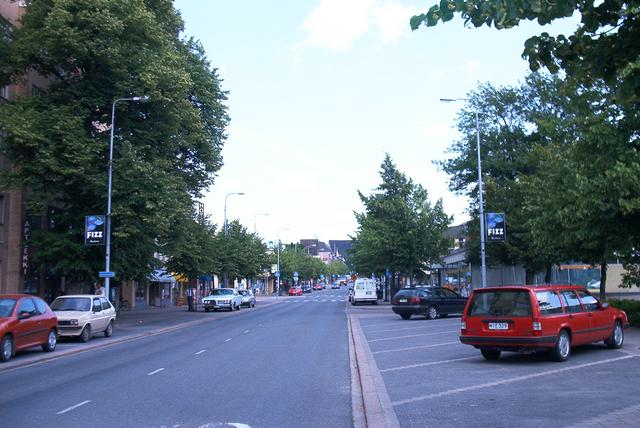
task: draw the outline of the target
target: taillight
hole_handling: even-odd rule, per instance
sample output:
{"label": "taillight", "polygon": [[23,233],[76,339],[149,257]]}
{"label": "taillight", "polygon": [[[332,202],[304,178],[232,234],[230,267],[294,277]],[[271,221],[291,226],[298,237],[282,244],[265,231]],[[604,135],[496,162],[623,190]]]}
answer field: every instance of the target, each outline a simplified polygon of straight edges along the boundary
{"label": "taillight", "polygon": [[411,299],[411,303],[416,304],[420,304],[420,298],[418,297],[414,297]]}
{"label": "taillight", "polygon": [[532,326],[533,333],[534,335],[538,335],[541,333],[542,329],[542,325],[540,321],[533,321]]}
{"label": "taillight", "polygon": [[466,322],[467,321],[463,320],[461,322],[461,329],[462,331],[466,330]]}

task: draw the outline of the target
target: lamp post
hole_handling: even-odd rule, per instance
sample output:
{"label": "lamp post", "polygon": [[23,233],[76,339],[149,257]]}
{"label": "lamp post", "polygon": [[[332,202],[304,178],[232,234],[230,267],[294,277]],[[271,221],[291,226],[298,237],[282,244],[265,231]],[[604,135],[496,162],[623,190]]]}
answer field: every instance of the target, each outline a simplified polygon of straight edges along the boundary
{"label": "lamp post", "polygon": [[[146,103],[150,101],[150,97],[146,95],[127,98],[120,98],[113,101],[112,106],[112,111],[110,137],[109,152],[108,177],[108,194],[107,198],[106,229],[105,269],[106,272],[110,272],[110,255],[111,233],[111,217],[112,195],[112,181],[113,159],[113,146],[114,138],[115,116],[115,108],[117,103],[121,101],[132,101]],[[110,278],[106,276],[104,280],[105,296],[110,301]]]}
{"label": "lamp post", "polygon": [[[480,138],[479,117],[478,110],[474,108],[476,121],[477,151],[478,175],[479,205],[480,229],[481,255],[481,274],[482,288],[486,288],[486,264],[485,241],[484,218],[483,187],[481,163]],[[441,98],[440,102],[446,102],[469,101],[465,98],[457,98],[453,99],[449,98]]]}
{"label": "lamp post", "polygon": [[256,234],[257,230],[256,225],[256,221],[258,216],[269,216],[269,213],[258,213],[254,215],[254,234]]}
{"label": "lamp post", "polygon": [[[223,233],[226,238],[227,232],[227,198],[232,195],[244,195],[244,192],[231,192],[227,194],[226,195],[224,201],[224,210],[223,229]],[[225,267],[224,280],[224,287],[228,287],[228,274]]]}
{"label": "lamp post", "polygon": [[279,300],[280,288],[280,250],[281,244],[279,232],[289,230],[288,228],[281,228],[279,229],[278,230],[277,251],[277,260],[276,281],[276,299]]}

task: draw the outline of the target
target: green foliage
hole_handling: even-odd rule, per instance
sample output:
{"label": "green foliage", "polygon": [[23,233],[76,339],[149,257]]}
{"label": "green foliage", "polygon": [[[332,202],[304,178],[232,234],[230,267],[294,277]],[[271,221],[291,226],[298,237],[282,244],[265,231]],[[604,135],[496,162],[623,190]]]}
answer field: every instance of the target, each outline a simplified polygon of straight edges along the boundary
{"label": "green foliage", "polygon": [[280,254],[280,264],[281,278],[293,278],[293,273],[298,272],[300,280],[307,280],[317,278],[322,274],[326,274],[327,270],[326,265],[318,258],[309,255],[302,245],[295,244],[289,244],[284,247]]}
{"label": "green foliage", "polygon": [[350,259],[358,273],[383,273],[387,267],[395,271],[409,272],[424,269],[433,263],[438,262],[449,246],[449,241],[444,234],[452,220],[444,212],[441,201],[433,205],[429,202],[426,190],[420,185],[415,183],[396,168],[388,154],[381,165],[380,175],[382,180],[375,193],[368,197],[359,192],[360,197],[365,207],[365,213],[355,213],[358,228],[351,253]]}
{"label": "green foliage", "polygon": [[640,327],[640,301],[636,300],[618,299],[609,299],[608,302],[611,306],[625,311],[629,320],[630,324],[635,327]]}
{"label": "green foliage", "polygon": [[429,27],[451,20],[455,14],[461,14],[465,25],[494,27],[498,29],[514,28],[523,20],[536,20],[540,25],[571,16],[576,12],[580,15],[580,23],[573,35],[553,37],[544,32],[526,40],[522,56],[528,59],[531,70],[536,71],[543,67],[554,73],[562,69],[569,75],[587,81],[603,79],[611,84],[620,84],[616,93],[617,99],[636,102],[640,96],[640,68],[638,62],[640,51],[640,0],[622,1],[572,0],[557,1],[525,0],[496,1],[492,0],[448,0],[431,7],[427,13],[414,16],[410,19],[411,29],[416,30],[422,25]]}
{"label": "green foliage", "polygon": [[184,225],[192,220],[189,207],[211,183],[222,164],[220,152],[226,138],[225,129],[229,119],[224,104],[226,93],[221,89],[216,70],[211,67],[202,48],[196,41],[179,39],[184,24],[170,0],[40,0],[29,4],[20,28],[12,30],[10,41],[0,36],[0,52],[5,53],[0,70],[0,81],[19,81],[28,69],[48,78],[49,85],[41,96],[20,98],[0,106],[0,129],[7,134],[1,151],[16,168],[1,176],[3,186],[29,189],[28,212],[39,215],[51,210],[49,231],[33,232],[38,261],[49,265],[56,274],[81,279],[94,275],[104,256],[93,248],[81,246],[84,215],[106,212],[109,139],[112,103],[116,99],[146,94],[151,97],[152,103],[119,102],[115,111],[112,228],[112,267],[120,279],[143,279],[156,263],[154,253],[165,248],[165,255],[180,259],[185,253],[180,245],[165,246],[168,238],[175,239],[177,231],[204,236]]}
{"label": "green foliage", "polygon": [[346,263],[338,259],[333,259],[327,267],[325,275],[331,277],[334,275],[345,275],[350,273],[350,270]]}
{"label": "green foliage", "polygon": [[226,235],[222,229],[218,234],[217,239],[219,248],[216,266],[214,272],[221,274],[225,273],[231,278],[243,278],[257,275],[270,266],[271,260],[267,254],[267,248],[265,243],[255,234],[248,233],[247,229],[236,220],[228,223]]}
{"label": "green foliage", "polygon": [[195,217],[187,217],[180,222],[174,225],[168,237],[167,242],[162,251],[171,255],[170,259],[165,263],[165,267],[168,271],[179,274],[193,280],[197,278],[199,274],[210,273],[214,272],[219,255],[220,250],[219,248],[220,244],[215,238],[215,226],[205,223],[200,223],[196,221]]}

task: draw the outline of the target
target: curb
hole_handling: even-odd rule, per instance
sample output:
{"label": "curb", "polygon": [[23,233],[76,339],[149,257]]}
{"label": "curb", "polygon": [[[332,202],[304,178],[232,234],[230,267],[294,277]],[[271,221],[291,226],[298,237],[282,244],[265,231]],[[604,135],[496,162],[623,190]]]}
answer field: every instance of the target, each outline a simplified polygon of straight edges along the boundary
{"label": "curb", "polygon": [[[71,349],[64,351],[54,352],[46,356],[31,360],[19,361],[13,360],[0,366],[0,373],[3,373],[18,369],[29,367],[66,357],[92,351],[98,349],[102,349],[148,337],[151,337],[168,333],[193,326],[207,323],[219,320],[218,318],[204,318],[202,319],[179,323],[171,326],[115,338],[107,342],[94,343],[78,348]],[[263,304],[259,307],[265,308],[277,303],[277,302]],[[241,312],[236,310],[235,314],[239,315]]]}
{"label": "curb", "polygon": [[[354,393],[359,396],[352,402],[354,423],[354,427],[374,427],[399,428],[400,424],[392,405],[383,380],[374,358],[365,339],[357,317],[348,314],[350,339],[353,341],[354,363],[357,374],[357,380],[352,375],[352,401]],[[363,417],[358,420],[359,416],[358,411],[360,402],[363,410]]]}

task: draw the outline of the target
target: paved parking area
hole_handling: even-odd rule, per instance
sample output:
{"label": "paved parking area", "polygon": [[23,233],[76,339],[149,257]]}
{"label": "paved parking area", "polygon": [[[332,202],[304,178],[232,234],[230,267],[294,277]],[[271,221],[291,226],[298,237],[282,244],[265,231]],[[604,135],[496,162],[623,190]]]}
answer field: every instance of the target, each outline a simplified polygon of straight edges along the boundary
{"label": "paved parking area", "polygon": [[460,343],[458,339],[460,318],[455,316],[431,321],[419,316],[404,321],[387,306],[374,310],[361,311],[349,309],[356,331],[364,336],[372,358],[383,380],[389,400],[401,427],[456,427],[461,426],[514,427],[601,427],[636,426],[640,417],[640,332],[632,330],[627,332],[624,347],[618,351],[610,350],[599,344],[575,348],[569,361],[562,363],[552,362],[545,353],[527,354],[503,353],[497,362],[486,361],[475,348]]}

